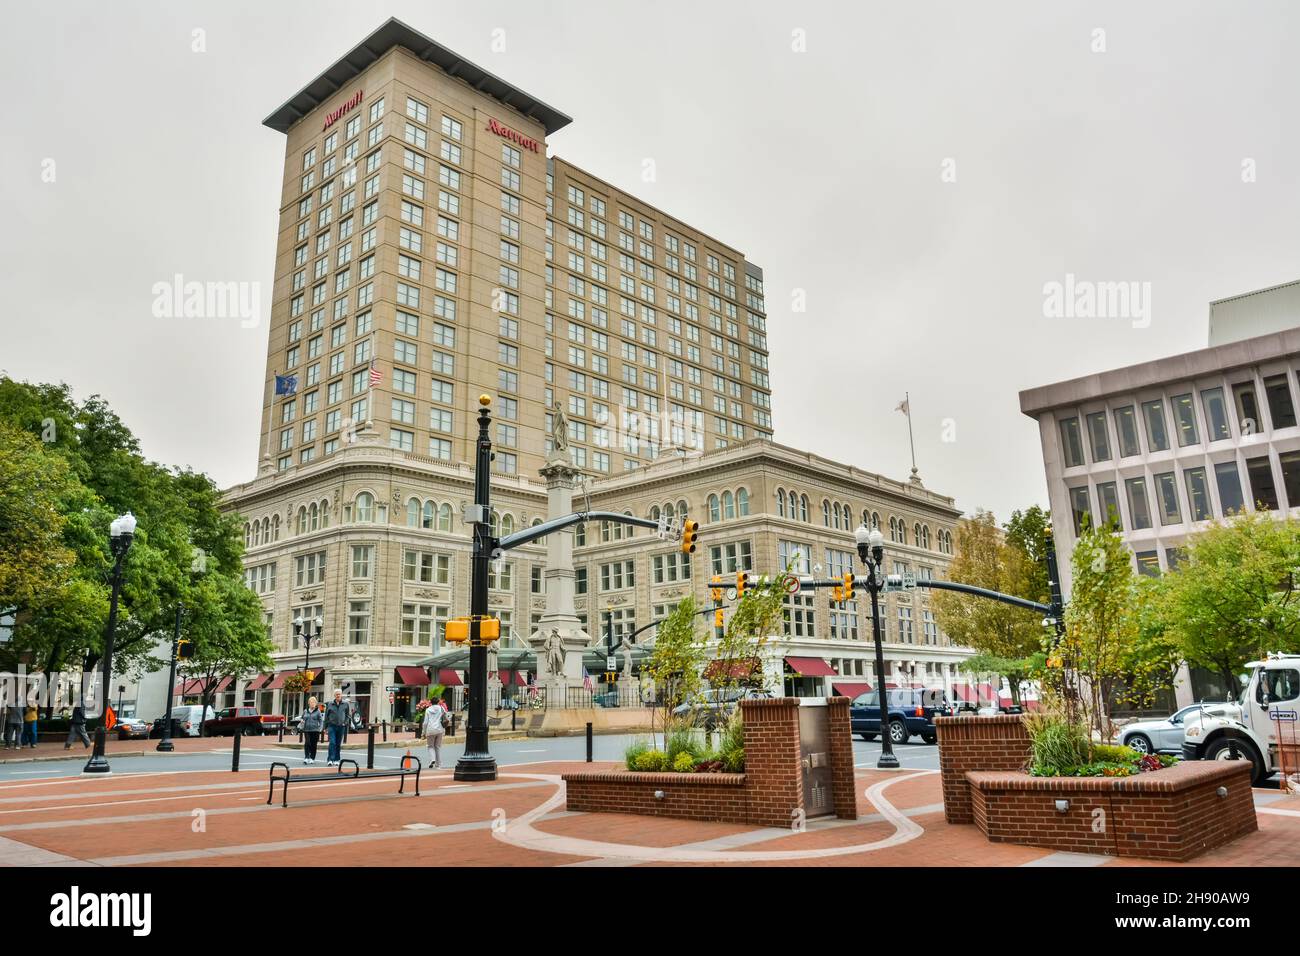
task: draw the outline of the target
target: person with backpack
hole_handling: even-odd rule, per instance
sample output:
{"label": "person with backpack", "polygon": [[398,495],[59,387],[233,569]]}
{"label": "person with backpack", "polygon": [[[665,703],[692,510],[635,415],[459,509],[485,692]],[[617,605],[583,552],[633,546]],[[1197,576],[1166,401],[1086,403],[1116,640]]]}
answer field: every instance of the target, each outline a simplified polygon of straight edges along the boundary
{"label": "person with backpack", "polygon": [[318,698],[311,696],[308,701],[308,706],[301,719],[301,729],[303,734],[304,748],[304,764],[314,764],[316,757],[319,738],[324,725],[325,711],[319,704]]}
{"label": "person with backpack", "polygon": [[24,733],[23,720],[23,707],[19,704],[10,704],[6,709],[4,732],[4,744],[6,749],[19,749],[21,739]]}
{"label": "person with backpack", "polygon": [[328,738],[327,766],[337,766],[341,759],[340,747],[348,728],[352,721],[352,709],[350,704],[343,699],[342,689],[335,689],[334,698],[324,709],[324,720]]}
{"label": "person with backpack", "polygon": [[81,705],[77,705],[72,710],[70,719],[68,736],[65,742],[65,749],[71,749],[73,742],[79,738],[83,743],[83,749],[89,748],[91,742],[86,730],[86,719],[84,709]]}
{"label": "person with backpack", "polygon": [[441,769],[441,749],[444,737],[451,724],[450,714],[441,696],[434,698],[426,710],[422,726],[422,733],[426,739],[429,756],[428,769]]}

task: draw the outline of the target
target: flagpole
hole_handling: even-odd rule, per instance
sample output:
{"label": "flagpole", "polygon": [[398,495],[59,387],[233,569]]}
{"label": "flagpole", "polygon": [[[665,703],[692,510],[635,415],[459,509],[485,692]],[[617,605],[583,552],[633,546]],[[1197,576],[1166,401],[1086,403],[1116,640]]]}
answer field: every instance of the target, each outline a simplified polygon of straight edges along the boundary
{"label": "flagpole", "polygon": [[376,335],[372,332],[371,341],[371,345],[372,359],[367,371],[368,377],[367,412],[367,427],[373,426],[373,397],[374,371],[376,367],[377,357]]}
{"label": "flagpole", "polygon": [[907,415],[909,430],[909,441],[911,449],[912,467],[912,475],[916,476],[918,472],[916,464],[915,451],[910,404],[910,393],[905,391],[905,404],[907,411]]}

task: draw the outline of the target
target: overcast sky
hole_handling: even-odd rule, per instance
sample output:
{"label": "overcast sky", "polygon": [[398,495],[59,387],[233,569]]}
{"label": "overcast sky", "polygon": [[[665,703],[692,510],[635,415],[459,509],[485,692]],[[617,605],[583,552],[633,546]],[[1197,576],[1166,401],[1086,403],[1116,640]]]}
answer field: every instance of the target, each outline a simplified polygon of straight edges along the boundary
{"label": "overcast sky", "polygon": [[[206,470],[224,487],[255,475],[268,324],[246,329],[235,319],[158,319],[151,314],[152,286],[181,272],[187,279],[259,281],[269,306],[284,138],[260,120],[392,14],[575,118],[550,140],[551,151],[736,247],[765,269],[776,440],[902,479],[910,468],[906,419],[893,409],[910,390],[919,470],[927,486],[1004,519],[1012,509],[1047,501],[1036,425],[1017,410],[1020,389],[1205,346],[1208,300],[1300,278],[1300,61],[1295,54],[1300,7],[1282,2],[1049,3],[581,2],[50,2],[8,7],[0,61],[5,133],[0,154],[1,369],[19,379],[69,382],[79,397],[102,393],[158,461]],[[1150,283],[1150,318],[1046,318],[1045,283],[1078,281]],[[656,181],[642,181],[643,160],[654,159]],[[202,29],[206,51],[193,53],[193,30]]]}

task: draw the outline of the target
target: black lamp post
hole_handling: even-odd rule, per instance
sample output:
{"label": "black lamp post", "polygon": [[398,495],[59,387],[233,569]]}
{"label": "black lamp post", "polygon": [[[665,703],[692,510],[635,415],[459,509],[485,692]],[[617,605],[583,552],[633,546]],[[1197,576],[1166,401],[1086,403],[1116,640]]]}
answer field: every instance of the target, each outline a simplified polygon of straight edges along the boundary
{"label": "black lamp post", "polygon": [[155,750],[162,752],[173,752],[175,748],[171,738],[171,729],[172,719],[171,714],[174,695],[178,654],[180,642],[180,628],[184,609],[182,604],[178,604],[176,609],[174,637],[172,647],[168,685],[168,696],[163,718],[163,724],[160,741]]}
{"label": "black lamp post", "polygon": [[480,634],[481,622],[488,612],[488,571],[494,544],[490,522],[490,473],[493,456],[490,434],[490,398],[483,394],[480,398],[479,426],[475,472],[475,505],[478,513],[475,517],[471,571],[469,695],[469,707],[465,749],[455,768],[454,779],[458,781],[496,780],[498,766],[489,751],[487,720],[487,648]]}
{"label": "black lamp post", "polygon": [[315,618],[296,618],[293,622],[293,628],[295,635],[300,637],[304,641],[305,653],[304,673],[310,669],[310,648],[313,640],[320,641],[322,636],[323,618],[318,614]]}
{"label": "black lamp post", "polygon": [[[114,558],[114,564],[111,580],[112,585],[110,606],[102,668],[102,682],[101,707],[106,709],[109,696],[118,604],[121,585],[123,561],[131,544],[137,523],[136,519],[130,511],[114,520],[111,525],[110,550]],[[111,773],[110,767],[105,755],[106,733],[105,722],[102,718],[95,737],[94,752],[83,769],[83,773]]]}
{"label": "black lamp post", "polygon": [[875,654],[876,681],[880,713],[879,729],[882,747],[877,766],[882,769],[900,767],[899,760],[893,752],[888,723],[886,678],[880,625],[878,596],[885,583],[882,567],[883,559],[883,536],[879,529],[869,529],[864,524],[855,531],[855,539],[860,559],[867,568],[867,587],[870,593]]}

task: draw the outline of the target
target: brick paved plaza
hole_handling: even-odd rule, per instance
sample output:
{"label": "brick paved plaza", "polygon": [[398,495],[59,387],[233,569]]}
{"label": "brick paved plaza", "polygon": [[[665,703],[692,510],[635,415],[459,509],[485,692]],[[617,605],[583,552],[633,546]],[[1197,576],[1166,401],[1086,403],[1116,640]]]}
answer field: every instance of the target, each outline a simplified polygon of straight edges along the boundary
{"label": "brick paved plaza", "polygon": [[[240,771],[170,771],[116,774],[107,778],[40,776],[33,762],[31,780],[0,782],[0,865],[180,866],[357,865],[389,866],[422,865],[434,857],[448,864],[531,866],[741,865],[1078,866],[1139,866],[1151,864],[988,843],[975,827],[945,824],[937,772],[925,770],[857,771],[858,820],[811,820],[805,832],[608,813],[565,813],[560,774],[586,769],[612,769],[617,764],[551,761],[503,766],[495,784],[457,784],[446,770],[423,775],[421,797],[398,796],[395,779],[291,786],[289,808],[268,804],[266,767]],[[1196,859],[1199,866],[1300,866],[1300,800],[1272,790],[1255,790],[1260,831]]]}

